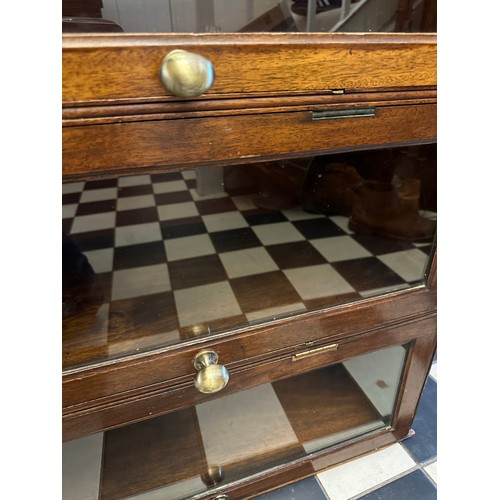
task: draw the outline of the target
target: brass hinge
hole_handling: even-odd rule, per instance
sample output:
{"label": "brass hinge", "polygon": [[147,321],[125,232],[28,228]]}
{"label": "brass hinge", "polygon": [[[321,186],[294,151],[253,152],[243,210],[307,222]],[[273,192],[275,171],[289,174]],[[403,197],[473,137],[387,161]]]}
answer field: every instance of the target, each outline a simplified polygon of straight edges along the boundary
{"label": "brass hinge", "polygon": [[358,108],[343,109],[337,110],[335,109],[323,111],[312,111],[312,120],[338,119],[347,118],[374,117],[375,115],[375,107],[363,108]]}

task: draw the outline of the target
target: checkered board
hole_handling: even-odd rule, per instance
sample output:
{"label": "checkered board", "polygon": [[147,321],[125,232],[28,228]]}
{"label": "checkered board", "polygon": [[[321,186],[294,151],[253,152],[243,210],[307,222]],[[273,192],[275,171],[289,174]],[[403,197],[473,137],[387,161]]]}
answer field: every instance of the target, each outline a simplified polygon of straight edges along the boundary
{"label": "checkered board", "polygon": [[[197,172],[193,170],[63,184],[63,229],[87,257],[101,284],[105,298],[98,311],[99,325],[94,327],[93,342],[102,344],[103,350],[94,350],[95,357],[102,359],[176,342],[180,339],[222,330],[287,314],[320,308],[406,287],[421,281],[432,248],[431,244],[415,244],[356,234],[349,230],[347,217],[306,213],[301,207],[279,211],[261,209],[254,204],[252,195],[230,196],[222,190],[201,197],[197,189]],[[77,347],[68,342],[65,347],[69,351]]]}

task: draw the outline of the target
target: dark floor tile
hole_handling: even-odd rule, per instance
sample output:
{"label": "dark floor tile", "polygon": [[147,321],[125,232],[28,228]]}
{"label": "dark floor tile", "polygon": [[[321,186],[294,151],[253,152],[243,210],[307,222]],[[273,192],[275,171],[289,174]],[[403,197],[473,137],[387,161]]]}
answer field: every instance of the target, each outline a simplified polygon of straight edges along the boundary
{"label": "dark floor tile", "polygon": [[184,179],[181,172],[161,172],[163,173],[159,173],[151,174],[151,179],[154,183],[161,182],[165,182],[177,180],[184,180]]}
{"label": "dark floor tile", "polygon": [[375,257],[362,258],[332,263],[332,265],[351,286],[357,291],[364,291],[389,286],[404,284],[405,282],[402,278],[383,263]]}
{"label": "dark floor tile", "polygon": [[114,227],[110,229],[106,229],[88,232],[72,234],[71,238],[78,246],[83,251],[87,251],[114,247],[114,242],[115,232]]}
{"label": "dark floor tile", "polygon": [[244,249],[258,246],[262,246],[262,244],[251,228],[240,228],[237,229],[222,231],[211,233],[209,235],[216,251],[219,253]]}
{"label": "dark floor tile", "polygon": [[198,216],[194,217],[165,221],[160,221],[160,226],[163,239],[168,239],[184,237],[206,233],[207,231],[206,227],[201,217]]}
{"label": "dark floor tile", "polygon": [[116,209],[116,200],[110,199],[111,200],[106,200],[84,203],[79,204],[75,215],[78,216],[94,214],[110,212],[114,212]]}
{"label": "dark floor tile", "polygon": [[73,204],[78,203],[80,199],[81,193],[78,192],[74,193],[62,194],[62,205]]}
{"label": "dark floor tile", "polygon": [[417,470],[394,481],[366,495],[362,496],[360,500],[433,500],[437,498],[437,490],[434,485],[422,471]]}
{"label": "dark floor tile", "polygon": [[427,246],[418,247],[420,251],[421,251],[427,255],[430,256],[433,249],[433,245],[425,245]]}
{"label": "dark floor tile", "polygon": [[321,238],[342,235],[346,233],[331,220],[325,217],[326,218],[319,218],[297,221],[293,222],[294,226],[308,239]]}
{"label": "dark floor tile", "polygon": [[378,255],[400,251],[415,248],[412,244],[408,242],[400,241],[371,235],[357,234],[353,234],[352,237],[359,243],[374,255]]}
{"label": "dark floor tile", "polygon": [[100,189],[114,187],[116,187],[118,182],[118,178],[110,178],[108,179],[100,179],[88,181],[86,181],[85,186],[85,190]]}
{"label": "dark floor tile", "polygon": [[110,302],[109,317],[109,334],[120,335],[127,333],[128,338],[132,333],[134,337],[152,335],[163,332],[168,332],[178,329],[177,315],[172,291],[116,301]]}
{"label": "dark floor tile", "polygon": [[163,241],[153,242],[133,245],[114,248],[114,256],[113,269],[116,270],[132,268],[166,263],[166,255]]}
{"label": "dark floor tile", "polygon": [[153,193],[152,184],[144,184],[146,185],[130,186],[120,187],[118,190],[118,197],[123,198],[151,194]]}
{"label": "dark floor tile", "polygon": [[221,198],[217,198],[205,200],[196,201],[196,206],[200,214],[203,215],[233,211],[237,211],[237,208],[231,198],[227,197],[223,197]]}
{"label": "dark floor tile", "polygon": [[310,477],[305,479],[259,496],[254,497],[263,500],[328,500],[328,497],[324,493],[317,480],[315,477]]}
{"label": "dark floor tile", "polygon": [[156,207],[146,207],[144,208],[120,211],[116,212],[116,226],[121,226],[143,224],[158,221],[158,212]]}
{"label": "dark floor tile", "polygon": [[172,290],[177,290],[219,282],[228,279],[225,269],[218,255],[213,254],[205,256],[184,259],[168,263],[171,284]]}
{"label": "dark floor tile", "polygon": [[415,431],[415,435],[407,439],[402,442],[403,446],[421,463],[437,457],[437,383],[432,378],[428,377],[426,384],[419,403],[414,421],[411,427]]}
{"label": "dark floor tile", "polygon": [[193,201],[193,199],[190,192],[186,190],[187,191],[178,191],[169,193],[165,193],[155,194],[156,205],[161,205],[179,203]]}
{"label": "dark floor tile", "polygon": [[306,306],[307,310],[312,310],[321,309],[327,307],[331,307],[335,305],[344,304],[356,301],[361,299],[363,297],[361,295],[355,292],[350,292],[352,293],[348,293],[337,295],[303,300],[304,305]]}
{"label": "dark floor tile", "polygon": [[280,269],[288,269],[296,267],[302,267],[323,264],[327,262],[325,258],[311,245],[309,241],[301,241],[297,242],[294,242],[282,244],[267,246],[266,249]]}
{"label": "dark floor tile", "polygon": [[276,211],[271,211],[259,209],[255,210],[243,212],[244,217],[250,226],[253,226],[263,224],[268,224],[280,222],[287,222],[288,220],[283,214],[282,212]]}
{"label": "dark floor tile", "polygon": [[301,302],[301,298],[286,276],[280,271],[275,271],[251,276],[247,276],[230,280],[233,291],[237,299],[241,309],[244,313]]}
{"label": "dark floor tile", "polygon": [[62,219],[62,231],[64,234],[68,234],[70,233],[73,221],[73,218],[65,218],[67,219]]}
{"label": "dark floor tile", "polygon": [[233,316],[210,320],[201,329],[199,325],[192,325],[179,328],[179,334],[181,339],[197,338],[197,337],[205,335],[209,333],[213,334],[218,332],[243,326],[248,324],[248,322],[245,315],[241,314]]}

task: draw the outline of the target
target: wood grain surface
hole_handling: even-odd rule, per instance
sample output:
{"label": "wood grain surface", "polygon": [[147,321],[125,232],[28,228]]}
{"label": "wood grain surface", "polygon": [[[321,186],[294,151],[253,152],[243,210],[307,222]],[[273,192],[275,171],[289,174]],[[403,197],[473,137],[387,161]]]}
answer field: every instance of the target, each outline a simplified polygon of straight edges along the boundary
{"label": "wood grain surface", "polygon": [[63,82],[62,95],[64,103],[76,103],[86,101],[132,101],[169,96],[159,80],[160,65],[166,54],[176,48],[198,53],[213,62],[216,78],[214,84],[206,95],[213,96],[226,94],[313,91],[336,89],[370,89],[436,85],[436,36],[429,34],[340,34],[334,33],[314,34],[293,33],[289,34],[211,34],[189,35],[176,34],[146,35],[131,34],[63,35]]}

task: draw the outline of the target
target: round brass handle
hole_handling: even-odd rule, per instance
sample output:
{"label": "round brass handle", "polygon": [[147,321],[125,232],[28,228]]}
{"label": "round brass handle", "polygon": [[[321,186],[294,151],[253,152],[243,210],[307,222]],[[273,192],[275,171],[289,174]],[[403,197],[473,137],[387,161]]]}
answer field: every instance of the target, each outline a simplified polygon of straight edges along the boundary
{"label": "round brass handle", "polygon": [[193,97],[198,96],[206,92],[213,84],[215,77],[213,67],[211,62],[202,56],[197,54],[178,49],[168,53],[163,60],[160,69],[160,77],[163,84],[168,91],[178,97]]}
{"label": "round brass handle", "polygon": [[196,389],[201,392],[208,394],[218,392],[226,386],[229,380],[229,374],[227,370],[223,365],[217,364],[218,360],[218,355],[214,351],[206,350],[198,353],[193,360],[194,367],[198,372],[195,377],[194,384]]}
{"label": "round brass handle", "polygon": [[214,486],[220,483],[224,480],[224,471],[222,467],[217,465],[215,466],[209,466],[207,470],[201,476],[202,481],[208,486]]}

